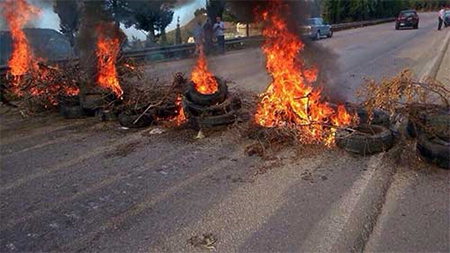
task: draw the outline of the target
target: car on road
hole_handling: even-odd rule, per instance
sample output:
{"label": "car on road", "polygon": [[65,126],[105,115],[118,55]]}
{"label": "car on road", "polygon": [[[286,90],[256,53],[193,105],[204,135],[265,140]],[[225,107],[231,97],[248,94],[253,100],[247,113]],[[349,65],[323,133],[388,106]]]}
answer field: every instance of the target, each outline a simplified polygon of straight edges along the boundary
{"label": "car on road", "polygon": [[325,36],[329,38],[333,37],[333,32],[332,27],[321,18],[311,18],[304,20],[302,28],[301,26],[302,34],[308,35],[311,39],[318,40]]}
{"label": "car on road", "polygon": [[448,11],[445,11],[444,16],[444,26],[446,27],[450,26],[450,10],[446,10]]}
{"label": "car on road", "polygon": [[416,11],[414,10],[406,10],[400,12],[397,18],[395,26],[395,29],[398,30],[402,28],[410,27],[414,29],[418,29],[419,27],[419,17]]}

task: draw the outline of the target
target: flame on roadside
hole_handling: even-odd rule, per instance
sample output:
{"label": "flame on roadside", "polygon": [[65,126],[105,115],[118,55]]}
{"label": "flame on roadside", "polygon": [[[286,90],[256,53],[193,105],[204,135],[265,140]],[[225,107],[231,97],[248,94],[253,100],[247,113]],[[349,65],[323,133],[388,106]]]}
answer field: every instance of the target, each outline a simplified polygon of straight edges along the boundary
{"label": "flame on roadside", "polygon": [[178,114],[172,121],[178,126],[182,124],[186,121],[186,117],[184,111],[184,109],[182,105],[182,95],[180,94],[176,97],[175,103],[177,107]]}
{"label": "flame on roadside", "polygon": [[261,96],[256,113],[254,117],[257,124],[266,127],[280,127],[292,125],[301,129],[304,141],[308,143],[323,143],[330,146],[334,140],[335,127],[347,125],[351,123],[351,116],[342,105],[338,106],[337,110],[333,109],[326,103],[321,101],[321,90],[312,88],[311,84],[317,80],[318,70],[314,68],[308,69],[300,64],[296,64],[295,59],[304,46],[296,34],[289,31],[287,22],[281,10],[284,6],[280,0],[274,0],[271,5],[271,9],[266,11],[262,14],[262,18],[265,24],[263,31],[263,35],[265,39],[263,50],[266,56],[266,69],[272,78],[272,82]]}
{"label": "flame on roadside", "polygon": [[0,3],[1,13],[10,29],[12,41],[12,50],[11,57],[8,62],[9,70],[10,74],[14,77],[12,83],[15,89],[20,83],[20,77],[29,72],[36,72],[38,69],[38,64],[36,59],[34,58],[32,49],[26,36],[23,30],[24,27],[29,20],[41,14],[41,9],[38,8],[30,4],[25,0],[5,0],[4,2]]}
{"label": "flame on roadside", "polygon": [[216,92],[218,88],[218,84],[216,80],[212,74],[208,69],[207,62],[204,52],[203,46],[200,43],[198,50],[199,54],[196,65],[193,70],[191,74],[191,78],[197,91],[203,94],[211,94]]}
{"label": "flame on roadside", "polygon": [[102,88],[109,89],[116,94],[116,96],[120,98],[122,96],[123,92],[118,80],[116,66],[116,60],[119,50],[120,43],[118,38],[110,38],[104,35],[103,30],[107,27],[100,25],[97,30],[98,31],[97,48],[96,52],[97,60],[97,82]]}

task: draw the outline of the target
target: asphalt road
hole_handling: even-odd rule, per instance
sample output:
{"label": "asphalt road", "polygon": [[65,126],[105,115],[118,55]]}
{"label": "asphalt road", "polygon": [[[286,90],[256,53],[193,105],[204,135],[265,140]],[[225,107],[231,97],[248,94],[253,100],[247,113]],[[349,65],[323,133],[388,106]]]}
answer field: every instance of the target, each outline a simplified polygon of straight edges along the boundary
{"label": "asphalt road", "polygon": [[[239,136],[237,127],[205,132],[207,138],[195,141],[196,132],[188,129],[167,129],[163,134],[153,134],[154,127],[141,130],[123,130],[115,123],[99,123],[97,119],[65,120],[55,114],[42,115],[26,119],[3,108],[0,117],[0,152],[1,156],[0,185],[0,252],[72,251],[122,252],[201,252],[206,250],[194,247],[187,242],[189,238],[211,232],[218,238],[215,248],[220,252],[266,252],[333,251],[349,234],[361,234],[355,216],[359,210],[373,209],[381,211],[380,218],[373,217],[374,231],[368,240],[360,240],[361,247],[369,251],[449,251],[449,173],[419,161],[415,154],[413,142],[384,154],[368,157],[355,156],[338,149],[313,146],[302,148],[286,148],[265,158],[245,156],[243,149],[254,141]],[[336,51],[340,68],[338,79],[344,78],[347,91],[356,89],[360,76],[389,74],[408,66],[419,69],[432,57],[432,50],[444,35],[434,30],[434,17],[424,13],[420,30],[393,31],[393,23],[336,33],[334,38],[320,41],[323,45]],[[211,69],[220,75],[235,81],[234,85],[252,91],[263,91],[269,80],[264,69],[264,59],[259,49],[232,52],[211,59]],[[194,60],[184,60],[149,66],[148,74],[157,73],[161,80],[171,80],[171,72],[188,71]],[[362,195],[370,198],[372,190],[387,186],[378,173],[381,167],[390,172],[399,169],[386,196],[384,206],[361,199]]]}
{"label": "asphalt road", "polygon": [[[343,31],[335,33],[332,39],[323,39],[318,42],[304,41],[318,48],[304,56],[315,61],[320,72],[327,77],[327,81],[321,84],[331,99],[355,101],[354,93],[359,88],[366,78],[379,80],[383,77],[389,77],[397,74],[406,67],[412,69],[417,76],[421,77],[425,74],[427,67],[438,53],[439,46],[443,43],[448,30],[437,31],[436,13],[420,13],[420,26],[418,30],[406,29],[398,31],[394,30],[394,23],[387,23],[374,26]],[[259,92],[264,91],[270,81],[265,69],[265,58],[260,48],[240,51],[230,52],[223,56],[214,56],[209,59],[210,70],[217,75],[233,81],[237,87]],[[172,79],[172,74],[178,72],[189,74],[195,63],[195,58],[173,62],[167,62],[148,66],[147,73],[151,76],[156,76],[169,83]]]}

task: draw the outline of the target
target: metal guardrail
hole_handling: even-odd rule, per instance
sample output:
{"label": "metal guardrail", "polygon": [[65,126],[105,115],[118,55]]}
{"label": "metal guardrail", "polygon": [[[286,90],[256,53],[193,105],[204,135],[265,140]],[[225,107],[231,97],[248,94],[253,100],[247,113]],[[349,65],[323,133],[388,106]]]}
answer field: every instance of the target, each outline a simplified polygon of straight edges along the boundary
{"label": "metal guardrail", "polygon": [[[181,58],[186,58],[192,56],[195,50],[195,43],[188,43],[186,44],[161,47],[146,48],[144,49],[123,51],[122,54],[125,57],[131,58],[138,61],[149,61],[154,62],[162,59]],[[226,40],[225,45],[228,50],[232,50],[246,48],[259,45],[263,40],[263,36],[249,36],[251,37],[235,38]],[[388,18],[386,19],[382,19],[348,23],[336,24],[331,25],[333,30],[337,31],[355,28],[373,25],[395,21],[395,18]],[[0,76],[6,73],[8,69],[8,65],[0,65]],[[51,61],[55,63],[60,63],[68,61],[68,59],[60,59],[60,60]],[[75,57],[70,60],[77,60]]]}

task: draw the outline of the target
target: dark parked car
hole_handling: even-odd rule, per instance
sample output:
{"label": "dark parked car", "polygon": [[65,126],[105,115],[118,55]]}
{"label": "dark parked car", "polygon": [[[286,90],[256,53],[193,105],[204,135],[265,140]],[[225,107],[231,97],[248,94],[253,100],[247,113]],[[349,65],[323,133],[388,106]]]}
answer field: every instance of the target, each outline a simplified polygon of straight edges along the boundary
{"label": "dark parked car", "polygon": [[326,37],[331,38],[333,36],[333,32],[330,25],[324,22],[322,18],[308,18],[310,19],[306,19],[303,23],[304,24],[301,28],[303,32],[302,33],[309,36],[309,37],[313,39],[318,40],[323,36],[328,36]]}
{"label": "dark parked car", "polygon": [[419,17],[416,11],[414,10],[408,10],[404,11],[401,11],[396,21],[395,29],[398,30],[401,28],[403,28],[410,27],[414,29],[418,29],[419,25]]}

